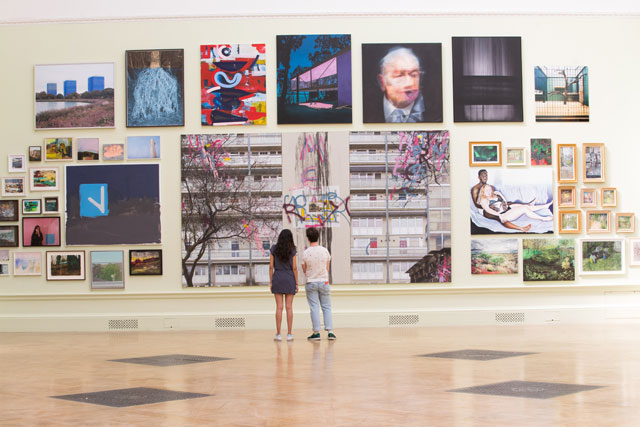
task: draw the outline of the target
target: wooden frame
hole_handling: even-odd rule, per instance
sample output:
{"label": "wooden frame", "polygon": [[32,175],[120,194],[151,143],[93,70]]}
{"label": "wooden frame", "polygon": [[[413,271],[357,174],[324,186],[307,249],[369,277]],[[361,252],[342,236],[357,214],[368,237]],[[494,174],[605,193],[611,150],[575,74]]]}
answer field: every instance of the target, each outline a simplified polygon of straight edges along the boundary
{"label": "wooden frame", "polygon": [[584,143],[582,146],[583,170],[583,182],[605,182],[605,148],[603,143]]}
{"label": "wooden frame", "polygon": [[[635,232],[635,213],[615,213],[615,229],[616,233],[631,233]],[[625,219],[621,226],[621,221],[619,221]]]}
{"label": "wooden frame", "polygon": [[2,187],[2,197],[25,196],[26,178],[23,176],[18,176],[14,177],[2,177],[1,181]]}
{"label": "wooden frame", "polygon": [[[611,231],[611,211],[607,210],[591,210],[586,212],[586,233],[607,233]],[[601,221],[606,218],[606,223],[604,228]]]}
{"label": "wooden frame", "polygon": [[136,276],[145,275],[163,275],[162,254],[162,249],[140,249],[138,250],[129,250],[129,275],[131,276],[138,275]]}
{"label": "wooden frame", "polygon": [[577,183],[577,165],[576,161],[577,153],[577,148],[576,144],[557,144],[557,160],[558,164],[557,175],[557,183]]}
{"label": "wooden frame", "polygon": [[[485,142],[479,142],[469,141],[469,166],[477,167],[498,166],[502,166],[502,150],[501,141]],[[485,153],[480,154],[479,149],[484,148]],[[482,156],[486,156],[489,158],[482,158]]]}
{"label": "wooden frame", "polygon": [[[584,208],[587,207],[597,207],[598,199],[598,193],[597,189],[593,188],[582,188],[580,192],[581,196],[580,197],[580,207]],[[585,196],[588,199],[585,203]]]}
{"label": "wooden frame", "polygon": [[558,232],[565,234],[578,234],[582,232],[581,215],[581,210],[560,210],[558,214]]}
{"label": "wooden frame", "polygon": [[67,280],[85,280],[85,250],[79,251],[46,251],[46,281]]}
{"label": "wooden frame", "polygon": [[526,147],[506,147],[505,161],[507,166],[527,166],[527,162]]}
{"label": "wooden frame", "polygon": [[59,168],[54,166],[55,167],[31,167],[29,173],[30,191],[58,191],[60,182],[60,172]]}
{"label": "wooden frame", "polygon": [[2,225],[0,228],[0,247],[19,247],[19,225]]}
{"label": "wooden frame", "polygon": [[42,213],[42,199],[22,199],[22,208],[21,210],[23,215],[36,215]]}
{"label": "wooden frame", "polygon": [[[587,238],[579,240],[578,261],[578,270],[580,275],[607,275],[624,274],[626,270],[626,262],[625,239],[621,238],[603,239],[592,239]],[[610,268],[615,265],[618,252],[620,256],[619,263],[619,268]],[[589,249],[588,253],[585,253],[585,249]],[[586,248],[588,244],[591,248]]]}
{"label": "wooden frame", "polygon": [[604,187],[600,189],[600,198],[602,207],[617,207],[617,189],[613,187],[608,187],[606,188]]}
{"label": "wooden frame", "polygon": [[16,198],[16,200],[0,200],[0,222],[7,222],[18,221],[19,217],[19,202]]}
{"label": "wooden frame", "polygon": [[43,214],[55,214],[60,213],[60,202],[58,196],[47,196],[43,198]]}
{"label": "wooden frame", "polygon": [[576,208],[576,186],[559,186],[557,190],[558,208]]}
{"label": "wooden frame", "polygon": [[26,155],[22,154],[9,154],[7,158],[8,160],[8,173],[22,173],[26,172]]}
{"label": "wooden frame", "polygon": [[629,239],[629,266],[640,266],[640,239],[636,238],[632,239]]}
{"label": "wooden frame", "polygon": [[29,162],[38,162],[42,161],[42,146],[29,146]]}

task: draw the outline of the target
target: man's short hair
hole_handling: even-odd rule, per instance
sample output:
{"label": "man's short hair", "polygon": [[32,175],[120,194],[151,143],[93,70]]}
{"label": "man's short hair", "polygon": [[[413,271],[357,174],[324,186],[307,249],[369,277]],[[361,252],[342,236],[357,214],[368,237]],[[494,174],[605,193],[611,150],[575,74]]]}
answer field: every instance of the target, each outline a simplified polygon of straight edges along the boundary
{"label": "man's short hair", "polygon": [[480,176],[480,174],[484,172],[487,173],[488,173],[486,169],[482,169],[478,171],[478,176]]}
{"label": "man's short hair", "polygon": [[384,68],[398,56],[407,55],[413,57],[417,63],[420,69],[420,60],[411,49],[402,46],[398,46],[390,49],[387,53],[379,62],[379,70],[380,74],[384,74]]}
{"label": "man's short hair", "polygon": [[314,243],[318,241],[320,233],[319,232],[316,227],[310,227],[306,229],[306,235],[309,242]]}

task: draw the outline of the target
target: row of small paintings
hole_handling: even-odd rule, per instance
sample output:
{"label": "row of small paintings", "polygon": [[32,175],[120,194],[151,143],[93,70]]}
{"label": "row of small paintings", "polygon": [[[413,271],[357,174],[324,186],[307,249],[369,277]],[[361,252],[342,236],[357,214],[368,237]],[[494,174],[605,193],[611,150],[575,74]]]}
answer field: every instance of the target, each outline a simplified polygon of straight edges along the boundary
{"label": "row of small paintings", "polygon": [[[58,167],[43,167],[41,168],[33,167],[29,169],[29,187],[30,191],[59,191],[59,176],[60,172]],[[26,192],[26,176],[11,176],[0,178],[1,186],[1,192],[3,197],[25,196]]]}
{"label": "row of small paintings", "polygon": [[[124,289],[124,251],[90,251],[91,289]],[[46,274],[46,279],[51,281],[60,280],[85,280],[85,250],[78,251],[49,251],[45,252]],[[162,275],[162,249],[131,249],[129,253],[129,276]],[[13,275],[18,276],[39,276],[43,274],[42,252],[29,252],[15,251],[13,255]],[[11,255],[9,250],[0,250],[0,276],[10,276]]]}
{"label": "row of small paintings", "polygon": [[[604,187],[599,189],[593,188],[580,188],[580,207],[597,207],[598,203],[598,192],[600,195],[601,207],[617,207],[617,188],[613,187]],[[571,208],[576,207],[576,195],[577,191],[575,186],[558,186],[558,206],[561,208]]]}
{"label": "row of small paintings", "polygon": [[[523,281],[575,281],[576,268],[580,275],[624,274],[626,270],[626,260],[625,239],[620,238],[608,239],[578,239],[577,255],[576,259],[576,239],[545,238],[543,239],[522,239],[522,247]],[[471,239],[471,275],[496,274],[518,274],[519,270],[518,261],[519,239]],[[640,266],[640,239],[629,239],[629,266]]]}
{"label": "row of small paintings", "polygon": [[[605,182],[605,148],[603,143],[583,143],[582,148],[583,170],[583,182]],[[502,166],[503,162],[501,141],[470,141],[469,146],[469,165],[473,167],[481,167]],[[577,183],[577,144],[557,144],[557,157],[559,161],[557,178],[559,183]],[[531,165],[552,165],[550,139],[531,139]],[[527,164],[526,147],[506,147],[506,166],[524,166]]]}
{"label": "row of small paintings", "polygon": [[[586,233],[606,233],[611,232],[611,220],[612,212],[608,210],[596,210],[592,211],[586,211]],[[582,212],[579,210],[560,210],[558,218],[558,232],[568,234],[578,234],[582,232]],[[635,232],[635,213],[615,213],[615,233],[631,233]]]}
{"label": "row of small paintings", "polygon": [[[44,151],[42,146],[29,146],[28,160],[32,162],[47,161],[69,161],[74,160],[74,145],[75,147],[75,158],[79,161],[99,161],[101,152],[103,161],[116,161],[125,159],[125,150],[127,160],[148,160],[160,159],[160,136],[128,136],[125,144],[115,143],[103,143],[101,151],[99,138],[44,138]],[[8,158],[9,172],[26,172],[26,155],[10,154]]]}
{"label": "row of small paintings", "polygon": [[7,200],[0,200],[0,222],[7,222],[18,221],[19,217],[19,212],[21,211],[23,215],[54,214],[60,213],[60,205],[58,196],[48,196],[50,197],[24,199],[20,200],[13,199]]}

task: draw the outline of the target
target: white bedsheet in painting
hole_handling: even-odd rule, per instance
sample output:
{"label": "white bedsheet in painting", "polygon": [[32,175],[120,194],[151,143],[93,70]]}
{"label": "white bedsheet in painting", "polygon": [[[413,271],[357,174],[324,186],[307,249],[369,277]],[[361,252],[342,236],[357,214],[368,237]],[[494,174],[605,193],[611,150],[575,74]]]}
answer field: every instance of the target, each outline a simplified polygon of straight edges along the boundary
{"label": "white bedsheet in painting", "polygon": [[[504,195],[509,202],[517,202],[528,203],[532,201],[536,205],[545,204],[553,201],[553,170],[549,168],[535,168],[507,170],[488,168],[488,184],[492,185]],[[505,227],[499,220],[495,220],[484,217],[479,209],[475,207],[469,191],[470,212],[471,219],[476,226],[488,229],[496,233],[521,233],[523,232]],[[524,227],[530,224],[531,227],[527,234],[553,233],[555,220],[545,221],[533,219],[523,215],[511,223]],[[471,169],[470,174],[470,185],[469,190],[478,182],[478,169]],[[549,209],[544,208],[535,212],[541,216],[553,217],[553,204]]]}

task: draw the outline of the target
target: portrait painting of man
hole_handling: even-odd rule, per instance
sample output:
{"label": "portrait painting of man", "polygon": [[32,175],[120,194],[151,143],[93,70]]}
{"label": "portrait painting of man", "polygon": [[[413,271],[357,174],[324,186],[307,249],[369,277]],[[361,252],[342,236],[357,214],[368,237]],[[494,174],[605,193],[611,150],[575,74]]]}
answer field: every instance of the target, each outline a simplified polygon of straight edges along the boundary
{"label": "portrait painting of man", "polygon": [[443,121],[442,95],[442,51],[440,43],[420,43],[388,44],[362,44],[363,92],[363,123],[419,123]]}

